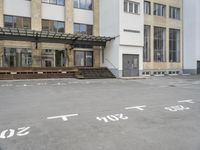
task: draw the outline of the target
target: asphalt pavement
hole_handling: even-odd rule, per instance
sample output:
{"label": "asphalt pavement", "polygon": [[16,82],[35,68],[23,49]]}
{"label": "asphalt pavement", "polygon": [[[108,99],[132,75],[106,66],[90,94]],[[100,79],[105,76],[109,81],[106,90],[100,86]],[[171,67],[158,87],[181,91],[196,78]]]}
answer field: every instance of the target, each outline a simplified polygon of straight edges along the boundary
{"label": "asphalt pavement", "polygon": [[152,77],[145,79],[113,79],[91,80],[63,79],[23,80],[13,81],[0,81],[0,150],[200,150],[200,76],[173,76],[169,77]]}

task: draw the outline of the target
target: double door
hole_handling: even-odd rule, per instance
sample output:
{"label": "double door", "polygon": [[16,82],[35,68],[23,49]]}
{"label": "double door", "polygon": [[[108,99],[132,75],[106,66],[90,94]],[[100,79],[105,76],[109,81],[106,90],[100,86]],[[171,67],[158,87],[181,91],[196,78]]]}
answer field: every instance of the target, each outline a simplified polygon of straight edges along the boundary
{"label": "double door", "polygon": [[124,54],[123,57],[123,77],[128,77],[139,76],[139,55],[129,54]]}

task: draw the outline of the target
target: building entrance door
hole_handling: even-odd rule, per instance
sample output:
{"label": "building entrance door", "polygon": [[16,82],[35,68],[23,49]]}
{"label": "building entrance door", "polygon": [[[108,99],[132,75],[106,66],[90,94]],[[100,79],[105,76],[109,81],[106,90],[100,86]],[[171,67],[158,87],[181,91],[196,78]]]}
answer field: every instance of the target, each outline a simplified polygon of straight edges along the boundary
{"label": "building entrance door", "polygon": [[200,74],[200,61],[197,61],[197,74]]}
{"label": "building entrance door", "polygon": [[56,50],[55,53],[55,63],[56,67],[64,67],[65,66],[64,57],[64,51],[58,50]]}
{"label": "building entrance door", "polygon": [[128,54],[124,54],[123,57],[123,77],[126,77],[139,76],[139,55]]}

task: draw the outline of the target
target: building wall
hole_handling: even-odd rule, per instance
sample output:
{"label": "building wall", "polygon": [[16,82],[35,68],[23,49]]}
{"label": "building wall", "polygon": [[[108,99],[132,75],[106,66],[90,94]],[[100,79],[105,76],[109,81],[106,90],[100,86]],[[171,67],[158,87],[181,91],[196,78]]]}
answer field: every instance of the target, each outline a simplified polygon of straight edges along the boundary
{"label": "building wall", "polygon": [[103,54],[101,54],[103,58],[102,59],[102,66],[106,66],[107,67],[117,76],[118,76],[119,64],[119,44],[120,40],[119,35],[120,35],[119,22],[119,0],[100,0],[100,35],[103,36],[107,36],[116,37],[115,40],[112,41],[107,43],[106,47],[104,49]]}
{"label": "building wall", "polygon": [[[97,36],[99,35],[99,0],[94,0],[93,6],[95,10],[89,10],[79,9],[73,8],[73,0],[65,0],[65,6],[54,5],[52,4],[42,3],[41,0],[34,0],[30,1],[20,0],[0,0],[0,27],[4,27],[3,15],[5,14],[9,15],[18,16],[31,17],[31,30],[42,31],[42,19],[54,20],[59,21],[65,21],[65,33],[73,33],[74,31],[73,27],[75,23],[80,23],[93,25],[93,34]],[[42,49],[48,49],[46,48],[55,49],[61,49],[66,50],[67,63],[66,66],[74,67],[74,51],[70,46],[66,44],[46,43],[38,43],[36,50],[36,43],[27,42],[11,41],[0,41],[0,56],[2,56],[3,51],[4,47],[15,48],[21,47],[28,48],[32,48],[32,61],[33,67],[41,67],[41,55]],[[100,67],[101,60],[100,55],[101,47],[94,47],[93,49],[94,63],[94,67]],[[1,57],[0,58],[0,62],[2,62]]]}
{"label": "building wall", "polygon": [[[150,72],[159,71],[182,71],[183,65],[183,42],[183,26],[182,28],[183,22],[183,14],[182,16],[183,8],[183,4],[182,0],[164,0],[166,1],[160,0],[147,0],[151,2],[151,15],[144,15],[144,24],[146,25],[150,25],[151,27],[151,62],[144,62],[144,71],[152,71]],[[154,26],[162,27],[166,28],[166,62],[154,62]],[[170,28],[175,29],[180,29],[180,41],[181,39],[180,48],[180,58],[181,58],[180,62],[174,63],[169,62],[169,30]],[[153,13],[153,7],[154,3],[156,3],[163,4],[167,6],[166,11],[166,17],[159,16],[155,16]],[[169,18],[169,6],[177,7],[181,9],[181,19],[179,20],[177,20]]]}
{"label": "building wall", "polygon": [[189,73],[196,74],[197,68],[197,60],[199,60],[200,62],[200,45],[199,41],[200,37],[200,30],[199,28],[200,24],[200,20],[199,16],[200,12],[200,1],[193,0],[187,1],[189,0],[184,0],[184,71],[185,73]]}

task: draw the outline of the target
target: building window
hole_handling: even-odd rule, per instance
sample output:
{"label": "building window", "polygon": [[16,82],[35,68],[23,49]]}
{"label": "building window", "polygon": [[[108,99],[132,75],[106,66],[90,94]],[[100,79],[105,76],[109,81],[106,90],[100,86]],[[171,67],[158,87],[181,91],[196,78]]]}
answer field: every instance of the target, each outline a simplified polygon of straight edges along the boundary
{"label": "building window", "polygon": [[93,5],[92,0],[74,0],[74,8],[82,9],[91,10],[92,10]]}
{"label": "building window", "polygon": [[13,28],[27,29],[31,29],[31,18],[27,17],[22,17],[14,16],[4,15],[4,27]]}
{"label": "building window", "polygon": [[43,3],[47,3],[51,4],[64,6],[65,4],[65,0],[42,0]]}
{"label": "building window", "polygon": [[180,62],[180,30],[174,29],[169,29],[169,62]]}
{"label": "building window", "polygon": [[169,10],[169,17],[173,19],[176,19],[180,20],[180,8],[172,7],[170,7]]}
{"label": "building window", "polygon": [[42,20],[42,30],[44,30],[52,32],[60,32],[64,33],[65,23],[60,21],[46,20]]}
{"label": "building window", "polygon": [[154,61],[157,62],[165,62],[166,60],[166,29],[161,27],[154,27]]}
{"label": "building window", "polygon": [[47,49],[43,49],[42,52],[42,67],[64,67],[66,63],[65,51],[63,50]]}
{"label": "building window", "polygon": [[32,63],[32,53],[31,49],[29,49],[21,48],[23,49],[17,48],[18,49],[14,48],[6,48],[4,49],[3,60],[3,66],[6,67],[31,67]]}
{"label": "building window", "polygon": [[145,25],[144,28],[144,44],[143,57],[143,61],[146,62],[150,62],[151,60],[151,43],[150,45],[151,41],[150,43],[151,39],[151,36],[150,38],[151,34],[150,31],[151,27],[149,25]]}
{"label": "building window", "polygon": [[140,12],[140,4],[132,1],[126,0],[124,0],[124,12],[132,13],[139,14]]}
{"label": "building window", "polygon": [[93,65],[93,52],[91,51],[75,51],[75,56],[74,54],[75,58],[75,66],[86,67],[92,67]]}
{"label": "building window", "polygon": [[159,16],[166,16],[166,5],[165,5],[154,3],[154,15]]}
{"label": "building window", "polygon": [[92,25],[88,25],[84,24],[74,23],[74,33],[86,34],[91,35],[93,34],[93,26]]}
{"label": "building window", "polygon": [[144,13],[150,15],[151,15],[151,3],[149,1],[145,1],[144,4]]}

